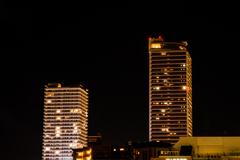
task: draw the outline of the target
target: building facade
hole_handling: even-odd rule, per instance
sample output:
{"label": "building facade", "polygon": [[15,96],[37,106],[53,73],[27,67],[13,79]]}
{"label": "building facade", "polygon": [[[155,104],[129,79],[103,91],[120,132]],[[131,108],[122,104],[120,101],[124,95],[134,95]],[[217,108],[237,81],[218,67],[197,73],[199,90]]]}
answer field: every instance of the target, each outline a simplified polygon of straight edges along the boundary
{"label": "building facade", "polygon": [[72,149],[77,148],[82,148],[87,146],[88,124],[88,90],[84,89],[81,85],[72,85],[69,87],[61,87],[61,84],[57,83],[50,83],[45,86],[44,99],[44,106],[43,145],[43,159],[48,160],[72,160]]}
{"label": "building facade", "polygon": [[173,146],[174,150],[175,151],[169,151],[165,153],[162,155],[154,157],[151,157],[151,160],[240,160],[240,137],[180,137],[180,140]]}
{"label": "building facade", "polygon": [[169,143],[174,144],[179,140],[179,137],[183,137],[192,136],[192,63],[190,55],[186,49],[188,43],[184,41],[178,42],[165,42],[160,36],[159,38],[153,39],[149,38],[149,106],[149,141],[164,141]]}
{"label": "building facade", "polygon": [[138,152],[136,149],[129,145],[95,145],[91,147],[85,147],[81,149],[73,149],[73,160],[138,160]]}

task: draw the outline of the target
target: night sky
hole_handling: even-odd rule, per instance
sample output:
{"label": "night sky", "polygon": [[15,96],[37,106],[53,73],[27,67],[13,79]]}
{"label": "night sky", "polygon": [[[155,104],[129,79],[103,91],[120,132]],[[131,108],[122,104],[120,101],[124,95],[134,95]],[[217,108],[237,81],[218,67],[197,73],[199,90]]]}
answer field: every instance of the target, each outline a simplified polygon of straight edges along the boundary
{"label": "night sky", "polygon": [[72,84],[82,84],[84,88],[89,89],[89,135],[96,135],[101,132],[104,144],[124,144],[128,141],[141,142],[148,140],[148,86],[149,71],[148,44],[148,37],[157,37],[161,35],[165,41],[188,41],[188,50],[192,58],[193,70],[193,136],[233,136],[240,135],[239,106],[239,64],[238,37],[239,31],[238,14],[234,8],[235,4],[224,4],[199,1],[190,2],[181,0],[175,1],[138,1],[134,2],[124,1],[55,1],[6,1],[0,0],[1,48],[1,83],[0,110],[1,136],[0,151],[2,160],[41,160],[42,146],[44,86],[48,83],[61,83],[63,87]]}

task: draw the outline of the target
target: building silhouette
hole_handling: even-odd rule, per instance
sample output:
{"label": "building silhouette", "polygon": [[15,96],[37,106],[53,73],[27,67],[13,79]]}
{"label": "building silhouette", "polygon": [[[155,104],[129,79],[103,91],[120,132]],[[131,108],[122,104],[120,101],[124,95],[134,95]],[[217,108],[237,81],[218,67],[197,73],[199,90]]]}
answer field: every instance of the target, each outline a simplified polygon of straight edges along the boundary
{"label": "building silhouette", "polygon": [[82,148],[87,146],[88,124],[88,90],[83,89],[82,85],[72,85],[69,87],[61,87],[61,84],[57,83],[50,83],[45,86],[44,99],[44,110],[43,149],[43,159],[48,160],[62,159],[67,160],[72,160],[72,149],[77,148]]}
{"label": "building silhouette", "polygon": [[192,136],[192,63],[191,58],[186,48],[187,46],[187,41],[175,42],[166,42],[160,37],[158,38],[149,38],[149,141],[164,141],[169,143],[174,144],[179,140],[179,137],[183,137]]}

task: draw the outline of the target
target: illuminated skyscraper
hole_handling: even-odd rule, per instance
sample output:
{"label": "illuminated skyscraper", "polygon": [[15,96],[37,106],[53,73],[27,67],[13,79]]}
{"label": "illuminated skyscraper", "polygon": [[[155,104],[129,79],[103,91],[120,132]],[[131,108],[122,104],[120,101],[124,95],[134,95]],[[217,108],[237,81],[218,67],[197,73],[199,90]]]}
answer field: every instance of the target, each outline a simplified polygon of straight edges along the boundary
{"label": "illuminated skyscraper", "polygon": [[161,37],[154,39],[149,38],[149,106],[149,141],[164,141],[169,143],[174,144],[179,140],[179,137],[192,136],[192,63],[190,55],[186,49],[187,45],[187,41],[175,42],[164,42]]}
{"label": "illuminated skyscraper", "polygon": [[44,102],[44,110],[43,149],[43,159],[48,160],[72,160],[72,148],[78,148],[87,147],[88,123],[88,95],[87,90],[83,89],[81,85],[72,85],[69,87],[61,87],[61,84],[57,83],[50,83],[45,87]]}

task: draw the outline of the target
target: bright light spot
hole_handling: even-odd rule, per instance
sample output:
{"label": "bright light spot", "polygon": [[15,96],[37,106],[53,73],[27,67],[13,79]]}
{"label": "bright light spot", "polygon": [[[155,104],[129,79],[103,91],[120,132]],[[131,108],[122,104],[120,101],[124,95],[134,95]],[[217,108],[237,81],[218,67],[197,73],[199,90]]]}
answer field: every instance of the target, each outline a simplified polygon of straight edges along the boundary
{"label": "bright light spot", "polygon": [[57,137],[61,136],[59,135],[61,134],[56,134]]}
{"label": "bright light spot", "polygon": [[164,102],[164,104],[167,104],[167,102]]}
{"label": "bright light spot", "polygon": [[188,88],[185,86],[183,86],[184,91],[186,89]]}
{"label": "bright light spot", "polygon": [[50,150],[50,148],[46,148],[46,150]]}
{"label": "bright light spot", "polygon": [[161,88],[157,87],[155,88],[158,90]]}
{"label": "bright light spot", "polygon": [[161,48],[161,45],[159,44],[151,44],[151,48]]}
{"label": "bright light spot", "polygon": [[162,131],[165,131],[165,129],[162,129]]}
{"label": "bright light spot", "polygon": [[56,117],[56,119],[62,119],[60,117]]}
{"label": "bright light spot", "polygon": [[60,127],[56,127],[56,129],[60,129]]}
{"label": "bright light spot", "polygon": [[73,128],[76,129],[77,129],[77,127]]}
{"label": "bright light spot", "polygon": [[155,77],[158,78],[160,77]]}
{"label": "bright light spot", "polygon": [[51,103],[51,100],[48,100],[47,103]]}
{"label": "bright light spot", "polygon": [[124,148],[120,148],[120,151],[124,151]]}
{"label": "bright light spot", "polygon": [[113,149],[113,151],[116,151],[116,149]]}
{"label": "bright light spot", "polygon": [[187,65],[183,64],[184,67]]}
{"label": "bright light spot", "polygon": [[59,154],[61,152],[57,151],[56,150],[55,154]]}
{"label": "bright light spot", "polygon": [[158,120],[159,120],[159,118],[155,118]]}
{"label": "bright light spot", "polygon": [[55,111],[58,113],[60,113],[60,110]]}
{"label": "bright light spot", "polygon": [[72,144],[69,144],[69,146],[72,146]]}
{"label": "bright light spot", "polygon": [[165,112],[165,110],[160,110],[163,112]]}

